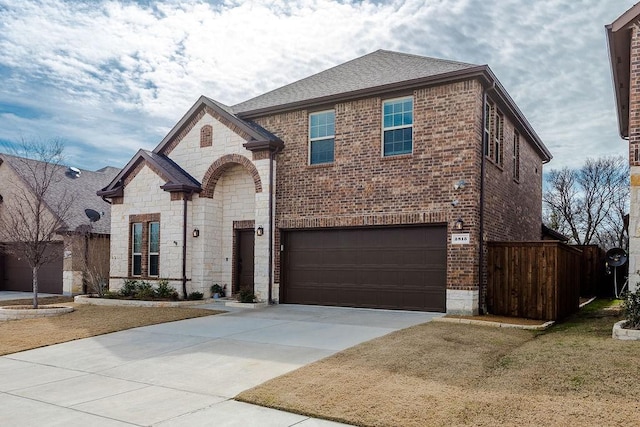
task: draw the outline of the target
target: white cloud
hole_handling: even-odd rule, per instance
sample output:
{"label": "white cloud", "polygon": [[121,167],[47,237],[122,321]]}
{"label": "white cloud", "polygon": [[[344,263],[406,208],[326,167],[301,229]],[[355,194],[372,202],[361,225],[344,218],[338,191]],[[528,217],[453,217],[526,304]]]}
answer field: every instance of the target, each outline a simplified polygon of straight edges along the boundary
{"label": "white cloud", "polygon": [[477,0],[413,0],[384,2],[308,0],[288,1],[161,2],[30,0],[0,0],[0,76],[5,83],[0,88],[0,111],[11,111],[0,115],[0,139],[15,139],[16,135],[60,136],[70,141],[79,166],[99,167],[108,159],[121,167],[138,148],[153,148],[202,93],[230,105],[380,48],[490,65],[555,156],[550,167],[578,166],[586,155],[625,154],[625,145],[618,136],[603,28],[633,4],[634,0],[616,2],[559,0],[503,0],[494,3]]}

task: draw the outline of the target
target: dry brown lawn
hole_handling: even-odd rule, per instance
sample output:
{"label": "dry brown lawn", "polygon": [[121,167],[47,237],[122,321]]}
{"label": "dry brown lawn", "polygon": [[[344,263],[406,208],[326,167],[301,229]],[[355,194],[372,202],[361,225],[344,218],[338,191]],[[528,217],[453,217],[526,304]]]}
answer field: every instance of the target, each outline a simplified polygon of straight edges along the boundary
{"label": "dry brown lawn", "polygon": [[[107,307],[78,304],[73,303],[71,297],[52,297],[48,298],[39,298],[39,305],[60,304],[74,306],[75,312],[54,317],[4,321],[0,321],[0,356],[16,352],[78,339],[119,331],[136,327],[211,315],[221,312],[194,308],[158,308],[136,307]],[[31,304],[31,300],[2,301],[0,305],[18,305]]]}
{"label": "dry brown lawn", "polygon": [[640,342],[623,342],[611,339],[611,330],[617,316],[603,309],[607,302],[597,302],[582,310],[579,315],[544,332],[539,332],[445,323],[430,323],[403,330],[352,348],[283,376],[240,394],[238,400],[362,426],[439,426],[446,425],[469,426],[598,426],[637,425],[640,419]]}

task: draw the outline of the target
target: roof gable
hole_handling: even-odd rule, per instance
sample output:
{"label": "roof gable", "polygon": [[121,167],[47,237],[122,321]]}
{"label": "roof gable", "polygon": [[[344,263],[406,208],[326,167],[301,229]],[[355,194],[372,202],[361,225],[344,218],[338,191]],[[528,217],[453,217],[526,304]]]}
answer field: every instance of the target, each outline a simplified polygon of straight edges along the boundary
{"label": "roof gable", "polygon": [[205,96],[201,96],[198,100],[157,146],[153,151],[154,153],[168,155],[193,128],[198,121],[207,113],[229,128],[248,142],[264,142],[278,140],[275,136],[254,124],[243,120],[234,115],[229,107]]}
{"label": "roof gable", "polygon": [[166,182],[161,188],[166,191],[173,192],[179,191],[186,192],[201,192],[201,186],[199,182],[169,158],[165,155],[140,149],[116,177],[108,185],[97,192],[97,195],[104,197],[118,197],[123,195],[124,188],[128,182],[130,182],[145,165]]}

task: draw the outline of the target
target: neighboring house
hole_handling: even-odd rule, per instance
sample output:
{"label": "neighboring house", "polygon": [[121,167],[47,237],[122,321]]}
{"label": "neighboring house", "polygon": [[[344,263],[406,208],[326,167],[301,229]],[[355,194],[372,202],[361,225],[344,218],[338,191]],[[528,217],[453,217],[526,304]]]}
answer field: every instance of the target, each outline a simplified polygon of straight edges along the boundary
{"label": "neighboring house", "polygon": [[111,288],[120,287],[124,279],[168,280],[177,287],[208,294],[212,283],[225,284],[234,292],[245,286],[252,288],[260,300],[291,303],[474,313],[479,311],[484,290],[485,241],[540,240],[542,167],[552,156],[488,67],[379,50],[231,107],[202,96],[152,152],[140,150],[115,179],[98,194],[112,200]]}
{"label": "neighboring house", "polygon": [[[110,209],[109,203],[97,196],[96,191],[110,182],[120,169],[107,167],[94,172],[50,164],[47,166],[55,168],[51,186],[44,198],[46,214],[53,218],[56,213],[56,202],[65,199],[73,201],[68,216],[57,231],[48,250],[52,255],[53,261],[43,266],[39,272],[39,292],[62,294],[78,294],[86,291],[83,281],[86,277],[87,267],[108,278],[109,250]],[[42,171],[44,163],[0,153],[0,215],[15,214],[14,208],[17,199],[16,195],[22,192],[33,195],[33,171]],[[5,249],[16,243],[0,240],[0,290],[25,291],[32,291],[32,275],[31,268],[25,260],[11,254]],[[97,221],[91,222],[84,209],[90,209],[102,215]]]}
{"label": "neighboring house", "polygon": [[640,2],[628,10],[611,24],[606,26],[617,111],[619,133],[622,138],[628,140],[629,148],[630,180],[630,211],[628,223],[629,243],[629,286],[632,291],[636,289],[640,282],[640,133],[640,21]]}

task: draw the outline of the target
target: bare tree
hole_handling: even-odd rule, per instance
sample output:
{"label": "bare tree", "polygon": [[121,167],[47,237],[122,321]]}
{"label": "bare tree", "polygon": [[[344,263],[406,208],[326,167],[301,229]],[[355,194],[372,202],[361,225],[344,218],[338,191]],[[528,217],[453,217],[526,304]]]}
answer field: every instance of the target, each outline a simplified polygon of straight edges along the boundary
{"label": "bare tree", "polygon": [[38,271],[42,266],[51,262],[59,255],[48,249],[56,239],[58,231],[65,226],[73,200],[72,195],[60,190],[56,184],[65,177],[60,168],[63,157],[64,144],[58,139],[47,141],[23,141],[10,148],[11,154],[10,163],[15,173],[3,186],[3,202],[0,208],[0,240],[7,243],[4,250],[25,260],[32,269],[33,308],[38,308]]}
{"label": "bare tree", "polygon": [[624,218],[629,208],[629,171],[627,161],[622,157],[602,157],[597,159],[588,159],[580,169],[569,169],[551,170],[546,178],[548,187],[543,196],[544,211],[547,225],[552,228],[569,237],[571,242],[580,245],[597,244],[606,249],[616,246],[628,248],[628,236],[625,229]]}

